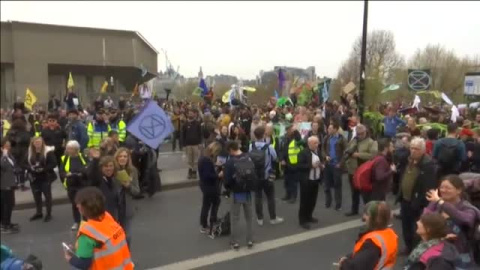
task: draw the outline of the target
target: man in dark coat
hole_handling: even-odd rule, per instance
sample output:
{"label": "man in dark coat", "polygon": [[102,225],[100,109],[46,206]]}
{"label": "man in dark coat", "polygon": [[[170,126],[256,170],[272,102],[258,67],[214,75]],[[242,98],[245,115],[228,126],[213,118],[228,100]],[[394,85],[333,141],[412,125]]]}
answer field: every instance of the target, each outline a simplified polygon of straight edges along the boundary
{"label": "man in dark coat", "polygon": [[410,153],[409,164],[405,167],[404,171],[400,172],[401,178],[399,194],[397,199],[401,204],[402,233],[406,247],[404,253],[409,254],[419,241],[416,238],[416,224],[424,209],[428,204],[426,194],[429,190],[438,188],[438,182],[436,176],[436,170],[435,165],[431,158],[425,154],[426,148],[425,140],[421,138],[414,138],[410,144]]}

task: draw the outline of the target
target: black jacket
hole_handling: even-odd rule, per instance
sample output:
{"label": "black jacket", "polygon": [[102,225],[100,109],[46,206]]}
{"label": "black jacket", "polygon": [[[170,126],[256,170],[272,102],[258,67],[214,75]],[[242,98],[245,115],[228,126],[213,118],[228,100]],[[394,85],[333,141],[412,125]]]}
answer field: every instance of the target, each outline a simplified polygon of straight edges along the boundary
{"label": "black jacket", "polygon": [[37,160],[32,157],[28,161],[29,165],[27,169],[32,176],[33,180],[41,182],[44,181],[50,181],[50,182],[54,181],[57,177],[54,169],[57,165],[56,157],[52,151],[48,151],[45,157],[41,157],[39,161],[38,159],[39,165],[37,168],[36,164]]}
{"label": "black jacket", "polygon": [[[427,206],[429,202],[426,198],[426,194],[429,190],[438,188],[438,183],[436,173],[436,168],[435,164],[432,159],[428,155],[424,155],[419,162],[419,174],[416,180],[415,184],[413,188],[412,197],[411,203],[413,208],[417,211],[421,211]],[[397,200],[399,202],[402,198],[402,191],[400,187],[399,194]],[[400,173],[401,177],[400,179],[402,180],[408,165]]]}
{"label": "black jacket", "polygon": [[218,177],[214,162],[208,157],[202,156],[198,161],[199,183],[201,191],[205,194],[220,195],[220,181]]}
{"label": "black jacket", "polygon": [[198,121],[194,120],[195,121],[187,121],[184,123],[182,132],[183,138],[183,144],[186,146],[191,146],[200,145],[202,140],[201,141],[202,131],[201,125]]}
{"label": "black jacket", "polygon": [[63,141],[67,139],[67,135],[64,129],[59,128],[53,129],[47,128],[42,130],[42,134],[41,135],[44,140],[46,145],[51,146],[55,146],[55,151],[58,151],[63,148]]}
{"label": "black jacket", "polygon": [[[297,172],[298,172],[300,177],[298,178],[301,180],[308,180],[310,172],[312,168],[312,152],[309,148],[305,148],[299,153],[298,157]],[[320,153],[321,152],[317,152],[321,162],[323,163],[323,159]],[[322,178],[323,174],[322,169],[321,170],[320,179]]]}

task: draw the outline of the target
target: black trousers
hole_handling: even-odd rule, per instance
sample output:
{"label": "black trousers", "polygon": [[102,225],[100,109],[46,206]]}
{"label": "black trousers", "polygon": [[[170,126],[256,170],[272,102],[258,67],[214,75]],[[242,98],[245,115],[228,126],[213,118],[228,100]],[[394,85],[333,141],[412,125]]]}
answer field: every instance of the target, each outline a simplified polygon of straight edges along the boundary
{"label": "black trousers", "polygon": [[311,220],[313,212],[314,211],[318,195],[319,183],[320,181],[316,180],[300,179],[300,196],[299,219],[299,224],[303,224]]}
{"label": "black trousers", "polygon": [[257,218],[258,219],[262,219],[264,218],[263,211],[263,194],[264,192],[267,198],[269,215],[270,215],[270,220],[272,220],[276,219],[275,199],[274,194],[274,183],[270,181],[266,180],[262,180],[264,181],[258,181],[258,184],[256,188],[255,195],[255,207]]}
{"label": "black trousers", "polygon": [[286,172],[284,177],[285,179],[286,197],[289,199],[296,200],[298,191],[298,182],[299,182],[298,178],[298,174],[297,172],[293,172],[290,171]]}
{"label": "black trousers", "polygon": [[353,184],[353,175],[349,174],[348,176],[349,180],[352,201],[351,212],[356,213],[358,213],[359,209],[360,197],[360,191],[355,188]]}
{"label": "black trousers", "polygon": [[415,246],[419,243],[420,240],[416,233],[417,228],[416,223],[420,217],[422,212],[421,210],[417,210],[412,207],[411,203],[402,199],[401,204],[401,211],[402,233],[405,244],[409,252],[411,252]]}
{"label": "black trousers", "polygon": [[46,212],[48,216],[49,215],[51,214],[52,206],[52,198],[51,185],[50,181],[49,181],[45,179],[39,179],[41,180],[36,180],[31,182],[31,188],[33,195],[36,207],[36,210],[38,214],[42,214],[42,194],[44,195],[45,199]]}
{"label": "black trousers", "polygon": [[75,197],[79,189],[70,189],[66,192],[68,193],[68,197],[71,203],[72,209],[72,213],[74,221],[74,222],[79,224],[81,220],[81,215],[76,205],[75,201]]}
{"label": "black trousers", "polygon": [[1,225],[3,226],[7,226],[11,225],[11,218],[13,210],[15,203],[15,191],[12,189],[8,190],[1,190],[0,196],[1,202],[1,214],[0,212],[1,220]]}
{"label": "black trousers", "polygon": [[[220,203],[220,198],[219,194],[213,194],[205,193],[204,191],[203,196],[202,205],[200,219],[200,223],[202,227],[203,228],[207,228],[211,227],[217,220],[217,215]],[[210,211],[210,226],[208,225],[207,221],[209,213]]]}
{"label": "black trousers", "polygon": [[325,187],[324,191],[326,196],[325,201],[326,207],[330,207],[332,200],[332,194],[331,190],[334,189],[335,207],[340,209],[342,205],[342,170],[328,163],[325,168]]}

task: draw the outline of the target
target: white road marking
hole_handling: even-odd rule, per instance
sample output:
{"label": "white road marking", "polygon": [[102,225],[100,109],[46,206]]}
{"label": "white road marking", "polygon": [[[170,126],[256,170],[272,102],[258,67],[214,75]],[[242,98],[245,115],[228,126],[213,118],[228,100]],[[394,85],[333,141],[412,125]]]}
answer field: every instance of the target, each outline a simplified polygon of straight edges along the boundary
{"label": "white road marking", "polygon": [[151,270],[184,270],[197,268],[219,263],[254,254],[267,251],[278,248],[287,246],[327,235],[336,233],[354,228],[360,227],[365,224],[360,219],[356,219],[351,221],[313,230],[263,242],[256,244],[253,249],[248,249],[245,247],[237,251],[231,250],[224,251],[201,257],[191,259],[162,266],[149,269]]}
{"label": "white road marking", "polygon": [[174,151],[169,151],[167,152],[159,152],[158,156],[159,155],[160,156],[171,155],[175,155],[184,154],[184,152],[182,151],[178,151],[172,152]]}

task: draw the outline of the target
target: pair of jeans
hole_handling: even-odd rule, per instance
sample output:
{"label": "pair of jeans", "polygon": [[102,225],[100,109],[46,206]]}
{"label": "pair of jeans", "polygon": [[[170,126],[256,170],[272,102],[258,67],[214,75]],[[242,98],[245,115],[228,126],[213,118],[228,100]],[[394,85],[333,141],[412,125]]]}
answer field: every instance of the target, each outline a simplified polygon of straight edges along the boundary
{"label": "pair of jeans", "polygon": [[403,238],[408,251],[411,252],[416,245],[418,244],[420,239],[417,237],[416,230],[417,228],[416,223],[421,215],[422,211],[413,208],[411,202],[401,199],[401,212],[402,232]]}
{"label": "pair of jeans", "polygon": [[42,214],[42,193],[45,198],[46,213],[47,215],[51,215],[52,205],[52,198],[51,183],[47,179],[44,179],[40,180],[36,180],[31,182],[31,188],[33,195],[36,207],[36,210],[37,214]]}
{"label": "pair of jeans", "polygon": [[7,190],[1,190],[0,195],[1,195],[0,200],[1,198],[1,214],[0,212],[1,220],[1,225],[3,226],[7,226],[11,225],[11,218],[13,210],[15,203],[15,192],[12,188]]}
{"label": "pair of jeans", "polygon": [[[208,228],[212,226],[216,221],[217,223],[217,215],[220,203],[221,202],[220,197],[218,193],[208,193],[204,192],[203,195],[201,212],[200,219],[200,223],[203,229],[204,228]],[[210,226],[209,226],[207,221],[209,213],[210,211]]]}
{"label": "pair of jeans", "polygon": [[299,219],[299,223],[304,224],[312,220],[312,215],[316,205],[318,194],[319,185],[320,181],[316,180],[302,179],[300,182],[300,196]]}
{"label": "pair of jeans", "polygon": [[335,208],[341,208],[342,204],[342,171],[340,168],[336,168],[336,166],[331,164],[327,164],[325,168],[325,188],[324,190],[326,198],[325,199],[325,205],[329,208],[332,202],[332,194],[331,190],[334,189]]}
{"label": "pair of jeans", "polygon": [[68,197],[71,203],[72,208],[72,212],[73,218],[75,223],[80,224],[81,219],[81,215],[76,205],[75,201],[75,197],[78,191],[78,189],[69,189],[67,192]]}
{"label": "pair of jeans", "polygon": [[290,171],[285,173],[285,178],[286,196],[287,198],[292,200],[296,200],[298,192],[298,184],[299,186],[298,173],[296,172],[292,172]]}
{"label": "pair of jeans", "polygon": [[264,192],[267,198],[269,216],[270,214],[270,220],[276,219],[276,215],[274,191],[274,182],[267,180],[258,181],[257,186],[255,192],[255,207],[257,218],[262,221],[264,217],[263,212],[263,194]]}
{"label": "pair of jeans", "polygon": [[246,221],[246,242],[253,241],[252,217],[252,205],[251,196],[248,196],[245,202],[240,202],[235,200],[235,194],[232,194],[231,197],[231,237],[231,243],[238,243],[239,230],[240,222],[240,209],[243,208],[244,214]]}
{"label": "pair of jeans", "polygon": [[351,210],[352,213],[358,213],[359,209],[360,199],[360,191],[355,188],[353,182],[353,175],[349,174],[348,177],[350,186],[352,203]]}

